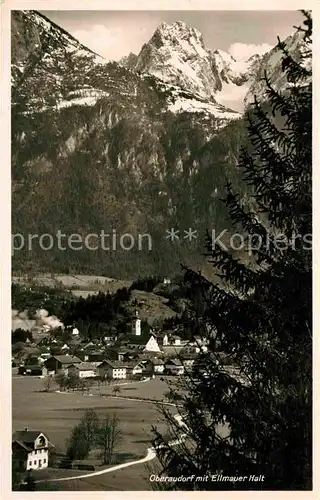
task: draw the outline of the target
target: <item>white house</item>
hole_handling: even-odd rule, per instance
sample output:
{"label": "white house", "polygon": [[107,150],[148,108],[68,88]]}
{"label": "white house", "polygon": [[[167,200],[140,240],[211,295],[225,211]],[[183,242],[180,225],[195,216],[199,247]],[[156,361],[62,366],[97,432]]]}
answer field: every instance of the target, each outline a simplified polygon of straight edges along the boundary
{"label": "white house", "polygon": [[145,361],[142,361],[138,362],[127,362],[125,363],[126,367],[126,372],[127,376],[132,375],[140,375],[145,372]]}
{"label": "white house", "polygon": [[92,378],[97,376],[97,370],[96,365],[92,363],[83,362],[78,364],[73,365],[73,364],[68,367],[68,373],[72,373],[70,372],[76,373],[79,377],[80,378]]}
{"label": "white house", "polygon": [[164,361],[160,359],[155,358],[151,358],[153,359],[147,360],[146,365],[146,370],[150,373],[158,374],[162,374],[164,371]]}
{"label": "white house", "polygon": [[49,453],[49,440],[44,434],[39,431],[29,431],[27,428],[23,431],[14,432],[12,444],[12,452],[13,456],[19,463],[19,467],[25,470],[42,469],[48,467]]}
{"label": "white house", "polygon": [[173,335],[170,340],[171,340],[172,344],[172,345],[179,346],[181,345],[181,337],[177,335]]}
{"label": "white house", "polygon": [[127,375],[127,369],[126,364],[120,361],[112,361],[106,360],[102,362],[97,366],[97,373],[99,377],[103,378],[107,376],[108,378],[117,379],[126,379]]}
{"label": "white house", "polygon": [[137,364],[136,362],[132,368],[132,374],[134,375],[138,374],[142,374],[143,373],[145,368],[144,366],[144,362],[138,362]]}

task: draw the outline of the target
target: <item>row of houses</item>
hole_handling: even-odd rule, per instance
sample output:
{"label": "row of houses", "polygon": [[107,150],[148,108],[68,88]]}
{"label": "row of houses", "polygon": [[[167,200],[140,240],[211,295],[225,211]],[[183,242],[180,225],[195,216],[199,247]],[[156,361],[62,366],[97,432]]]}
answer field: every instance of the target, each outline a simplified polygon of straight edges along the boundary
{"label": "row of houses", "polygon": [[[147,375],[149,376],[162,374],[179,375],[183,374],[185,370],[192,366],[195,357],[188,356],[184,359],[172,358],[165,360],[153,357],[136,361],[104,360],[101,362],[83,362],[75,356],[64,355],[62,356],[53,356],[48,359],[41,368],[37,367],[29,368],[30,374],[53,375],[60,373],[64,373],[66,375],[75,374],[80,378],[93,378],[97,377],[101,379],[125,379],[137,375]],[[20,373],[28,374],[28,366],[20,369]],[[34,370],[39,370],[35,374]]]}

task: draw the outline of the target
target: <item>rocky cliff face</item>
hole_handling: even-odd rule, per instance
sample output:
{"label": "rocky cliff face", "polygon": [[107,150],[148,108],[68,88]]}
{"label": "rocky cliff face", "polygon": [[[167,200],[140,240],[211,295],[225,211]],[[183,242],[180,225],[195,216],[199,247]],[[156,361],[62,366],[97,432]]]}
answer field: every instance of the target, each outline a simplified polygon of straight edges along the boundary
{"label": "rocky cliff face", "polygon": [[206,99],[213,98],[218,86],[218,76],[216,70],[214,58],[212,52],[206,49],[201,33],[196,29],[187,27],[185,23],[179,21],[169,25],[162,23],[156,31],[148,43],[143,46],[139,55],[134,69],[142,73],[148,73],[160,78],[164,81],[171,84],[177,85],[184,90],[188,90],[201,98]]}
{"label": "rocky cliff face", "polygon": [[[255,96],[262,101],[266,99],[265,89],[266,90],[264,75],[267,74],[269,80],[275,90],[282,91],[286,89],[289,84],[288,84],[285,73],[282,70],[282,58],[283,54],[277,46],[263,56],[258,66],[255,74],[255,78],[251,80],[249,90],[245,97],[245,104],[248,105],[253,102],[254,96]],[[301,61],[301,57],[304,53],[306,49],[306,45],[303,39],[303,32],[296,31],[293,35],[288,37],[283,41],[285,48],[296,61]]]}
{"label": "rocky cliff face", "polygon": [[[62,252],[56,245],[44,252],[37,244],[15,253],[13,263],[15,268],[28,267],[64,271],[71,270],[86,271],[129,278],[158,272],[167,275],[178,271],[180,262],[201,267],[205,229],[219,231],[228,225],[224,208],[218,201],[223,192],[226,176],[230,178],[241,192],[245,192],[236,168],[237,156],[245,135],[241,114],[225,106],[218,96],[229,85],[241,87],[253,77],[257,59],[246,61],[246,71],[227,55],[207,50],[200,33],[178,22],[174,24],[174,32],[165,25],[161,25],[148,44],[144,46],[138,56],[131,55],[120,64],[107,62],[85,47],[63,30],[35,11],[14,11],[12,15],[12,219],[13,233],[55,235],[59,230],[66,235],[77,233],[84,237],[90,233],[111,233],[119,241],[120,234],[129,233],[137,240],[139,234],[149,233],[152,238],[152,250],[146,246],[126,251],[119,248],[75,251],[69,248]],[[180,239],[172,241],[166,238],[166,229],[175,228],[180,231]],[[190,241],[184,237],[189,227],[197,231],[197,238]]]}

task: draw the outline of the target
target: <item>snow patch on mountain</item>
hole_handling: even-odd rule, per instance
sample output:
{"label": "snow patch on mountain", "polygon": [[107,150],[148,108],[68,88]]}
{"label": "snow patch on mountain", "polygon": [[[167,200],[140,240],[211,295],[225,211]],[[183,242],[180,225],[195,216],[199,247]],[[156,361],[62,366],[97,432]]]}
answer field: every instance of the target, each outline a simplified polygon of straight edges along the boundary
{"label": "snow patch on mountain", "polygon": [[241,114],[226,109],[222,106],[218,104],[211,102],[206,102],[200,101],[196,99],[188,99],[181,97],[172,103],[168,106],[168,110],[174,113],[188,112],[191,113],[204,113],[208,115],[213,115],[215,118],[225,120],[233,120],[239,118],[241,118]]}

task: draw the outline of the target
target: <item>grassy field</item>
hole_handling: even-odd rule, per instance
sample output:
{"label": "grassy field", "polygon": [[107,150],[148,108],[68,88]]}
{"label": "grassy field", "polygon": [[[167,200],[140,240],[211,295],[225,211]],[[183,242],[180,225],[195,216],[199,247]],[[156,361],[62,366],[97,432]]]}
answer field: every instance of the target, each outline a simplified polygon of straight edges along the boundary
{"label": "grassy field", "polygon": [[[118,386],[120,389],[119,395],[128,398],[132,397],[137,398],[142,398],[154,400],[161,402],[164,398],[164,394],[169,390],[168,386],[166,382],[162,380],[158,377],[145,382],[128,382],[130,383],[123,382],[119,382]],[[90,389],[90,392],[96,394],[100,394],[112,396],[113,394],[113,390],[116,384],[113,381],[111,386],[101,384],[99,387],[95,386]],[[165,380],[168,379],[172,380],[172,377],[164,377]]]}
{"label": "grassy field", "polygon": [[[161,421],[159,413],[155,405],[151,403],[104,397],[97,395],[87,396],[77,392],[65,394],[43,392],[43,379],[29,377],[12,377],[12,431],[19,430],[27,427],[31,430],[38,430],[44,432],[56,447],[57,451],[64,452],[67,440],[71,430],[78,422],[87,408],[94,409],[100,417],[108,413],[116,413],[119,418],[124,438],[116,456],[116,463],[134,460],[144,457],[152,436],[151,426],[156,425],[162,432],[166,431],[165,424]],[[145,464],[141,464],[104,475],[90,478],[86,480],[74,480],[55,483],[39,484],[39,489],[68,490],[139,490],[150,489],[147,470]],[[155,379],[145,383],[135,384],[131,386],[122,386],[121,394],[153,398],[162,394],[167,388],[165,384],[159,380]]]}

